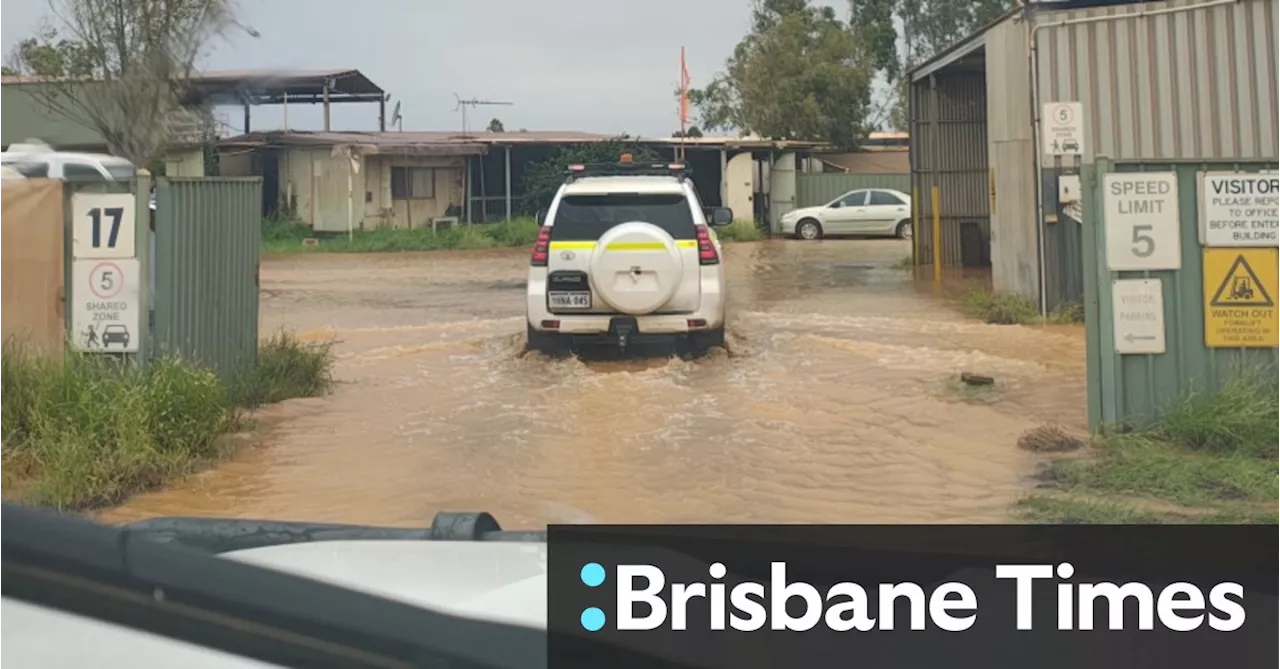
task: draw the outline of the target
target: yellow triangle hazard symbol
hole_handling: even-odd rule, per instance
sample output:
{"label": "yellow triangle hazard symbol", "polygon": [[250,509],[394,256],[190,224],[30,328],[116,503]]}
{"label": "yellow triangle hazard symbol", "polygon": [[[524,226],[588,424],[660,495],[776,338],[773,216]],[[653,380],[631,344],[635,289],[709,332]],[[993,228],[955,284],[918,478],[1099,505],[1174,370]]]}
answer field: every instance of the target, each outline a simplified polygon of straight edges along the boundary
{"label": "yellow triangle hazard symbol", "polygon": [[1244,256],[1240,254],[1234,261],[1214,295],[1210,306],[1223,307],[1275,307],[1273,300]]}

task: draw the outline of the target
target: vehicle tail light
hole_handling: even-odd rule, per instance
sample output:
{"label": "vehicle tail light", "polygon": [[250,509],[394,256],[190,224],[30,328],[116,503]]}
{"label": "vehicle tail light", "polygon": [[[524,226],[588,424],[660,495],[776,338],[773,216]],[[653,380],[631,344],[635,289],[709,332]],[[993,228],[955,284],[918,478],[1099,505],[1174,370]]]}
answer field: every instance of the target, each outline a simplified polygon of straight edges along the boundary
{"label": "vehicle tail light", "polygon": [[711,240],[709,230],[705,225],[697,225],[697,236],[700,265],[714,265],[719,263],[719,257],[716,249]]}
{"label": "vehicle tail light", "polygon": [[706,327],[707,323],[705,319],[687,319],[687,326],[690,328],[702,328]]}
{"label": "vehicle tail light", "polygon": [[541,320],[541,326],[545,329],[558,330],[560,326],[560,320]]}
{"label": "vehicle tail light", "polygon": [[571,172],[581,172],[585,171],[585,165],[581,164],[573,164],[568,167]]}
{"label": "vehicle tail light", "polygon": [[667,166],[669,170],[678,171],[683,170],[685,166],[681,163],[671,163]]}
{"label": "vehicle tail light", "polygon": [[531,255],[531,266],[540,267],[544,267],[548,264],[551,227],[543,225],[539,231]]}

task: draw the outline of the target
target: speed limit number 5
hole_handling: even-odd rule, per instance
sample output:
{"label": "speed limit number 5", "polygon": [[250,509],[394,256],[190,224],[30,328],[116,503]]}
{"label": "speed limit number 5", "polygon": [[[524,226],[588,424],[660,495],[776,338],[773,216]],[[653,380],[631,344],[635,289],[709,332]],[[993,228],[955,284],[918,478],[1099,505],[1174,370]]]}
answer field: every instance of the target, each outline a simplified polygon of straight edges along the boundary
{"label": "speed limit number 5", "polygon": [[1104,221],[1106,233],[1106,256],[1108,269],[1112,271],[1137,270],[1175,270],[1181,267],[1180,225],[1177,176],[1173,173],[1108,173],[1103,179]]}

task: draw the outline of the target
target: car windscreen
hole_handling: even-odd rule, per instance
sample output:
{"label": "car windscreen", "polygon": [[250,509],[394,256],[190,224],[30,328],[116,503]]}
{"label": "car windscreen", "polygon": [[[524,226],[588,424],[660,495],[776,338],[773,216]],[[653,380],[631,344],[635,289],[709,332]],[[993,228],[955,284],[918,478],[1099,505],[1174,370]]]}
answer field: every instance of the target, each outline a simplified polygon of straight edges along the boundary
{"label": "car windscreen", "polygon": [[559,241],[596,241],[609,229],[619,224],[630,222],[645,222],[658,226],[676,239],[696,239],[696,230],[692,211],[684,194],[629,194],[613,193],[602,195],[576,195],[563,197],[556,210],[552,230],[552,239]]}

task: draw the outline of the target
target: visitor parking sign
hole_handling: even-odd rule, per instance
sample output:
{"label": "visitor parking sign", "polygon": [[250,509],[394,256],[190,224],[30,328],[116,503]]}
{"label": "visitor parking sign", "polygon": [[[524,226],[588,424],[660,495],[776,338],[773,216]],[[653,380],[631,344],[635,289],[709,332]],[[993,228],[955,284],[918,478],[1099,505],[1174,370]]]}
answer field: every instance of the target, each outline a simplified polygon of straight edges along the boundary
{"label": "visitor parking sign", "polygon": [[1280,175],[1257,173],[1200,173],[1200,242],[1209,247],[1277,247],[1280,242]]}

